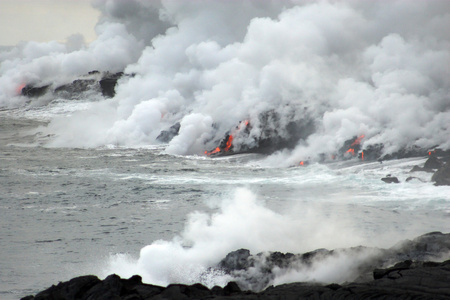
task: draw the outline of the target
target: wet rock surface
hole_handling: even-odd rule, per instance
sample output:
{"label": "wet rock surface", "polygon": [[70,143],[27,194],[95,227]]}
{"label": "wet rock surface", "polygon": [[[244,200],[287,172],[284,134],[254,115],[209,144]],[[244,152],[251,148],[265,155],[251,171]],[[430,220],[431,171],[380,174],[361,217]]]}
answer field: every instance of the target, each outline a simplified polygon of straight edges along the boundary
{"label": "wet rock surface", "polygon": [[114,73],[108,72],[92,71],[72,81],[61,85],[51,84],[43,85],[38,83],[28,84],[21,89],[21,95],[30,98],[36,98],[41,97],[47,94],[51,97],[55,98],[57,97],[65,99],[78,99],[82,97],[84,93],[88,92],[101,93],[104,97],[109,98],[114,97],[116,92],[115,90],[118,80],[124,76],[134,76],[120,72]]}
{"label": "wet rock surface", "polygon": [[410,171],[411,172],[428,172],[432,173],[436,171],[437,169],[441,168],[444,164],[444,162],[442,161],[437,157],[433,155],[434,156],[429,156],[423,167],[417,166],[417,165],[413,167]]}
{"label": "wet rock surface", "polygon": [[[304,140],[315,131],[315,124],[307,113],[300,119],[296,116],[292,115],[282,116],[273,110],[269,110],[259,114],[257,118],[253,121],[245,120],[240,121],[235,128],[226,132],[221,139],[214,141],[214,148],[208,149],[205,153],[212,157],[246,153],[270,154],[283,149],[293,149],[297,145],[299,141]],[[254,125],[259,129],[254,132],[252,130]],[[241,143],[234,143],[235,139],[239,139]]]}
{"label": "wet rock surface", "polygon": [[[436,186],[445,185],[450,185],[450,150],[443,150],[437,149],[432,151],[428,151],[428,158],[423,166],[416,165],[408,172],[412,173],[417,172],[422,172],[433,173],[431,180]],[[387,183],[399,183],[398,178],[389,174],[381,180]],[[414,176],[410,176],[405,180],[408,182],[415,179],[423,182],[424,181]]]}
{"label": "wet rock surface", "polygon": [[215,286],[212,290],[200,284],[189,285],[175,284],[170,285],[166,288],[142,283],[140,276],[134,276],[129,279],[122,279],[116,275],[111,275],[102,281],[94,276],[88,276],[78,277],[50,288],[34,296],[23,297],[22,300],[67,299],[269,299],[390,299],[394,298],[409,299],[450,299],[450,287],[448,283],[450,279],[450,260],[441,263],[421,262],[413,263],[408,260],[388,269],[378,269],[373,272],[376,279],[365,283],[333,284],[325,285],[306,283],[293,283],[276,286],[271,286],[259,293],[248,291],[242,291],[235,282],[230,282],[223,288]]}
{"label": "wet rock surface", "polygon": [[178,135],[179,131],[181,126],[179,122],[177,122],[168,129],[166,130],[161,131],[159,135],[158,135],[156,139],[161,142],[163,143],[167,143],[171,141],[174,137]]}
{"label": "wet rock surface", "polygon": [[432,177],[432,181],[435,182],[435,185],[439,185],[437,186],[444,185],[450,185],[450,164],[448,161],[447,163],[436,171]]}
{"label": "wet rock surface", "polygon": [[78,99],[82,93],[84,93],[90,90],[97,91],[99,90],[98,81],[94,79],[77,79],[71,83],[60,86],[55,89],[54,93],[58,96],[65,99]]}
{"label": "wet rock surface", "polygon": [[387,183],[398,183],[400,182],[397,177],[394,177],[389,174],[390,175],[388,175],[385,177],[380,179],[384,182]]}
{"label": "wet rock surface", "polygon": [[[369,299],[389,299],[393,298],[410,299],[450,299],[450,260],[448,260],[450,252],[450,234],[432,232],[411,240],[405,240],[388,249],[379,249],[364,247],[331,250],[321,249],[302,254],[273,252],[251,255],[248,250],[242,249],[229,253],[216,267],[234,276],[237,282],[229,282],[224,288],[216,286],[210,289],[200,284],[189,285],[174,284],[164,287],[142,283],[141,277],[136,275],[128,279],[123,279],[116,275],[111,275],[103,280],[91,275],[78,277],[51,287],[35,295],[22,298],[27,300],[48,299]],[[247,291],[245,286],[264,281],[270,283],[275,269],[304,268],[313,266],[315,262],[337,255],[347,255],[357,260],[358,255],[367,251],[372,254],[358,264],[360,275],[351,282],[326,284],[298,282],[266,287],[261,292]],[[432,262],[438,259],[442,262]]]}
{"label": "wet rock surface", "polygon": [[25,96],[32,98],[43,96],[48,91],[49,85],[37,86],[36,86],[29,84],[22,88],[21,93],[24,97]]}
{"label": "wet rock surface", "polygon": [[112,74],[107,72],[99,82],[101,90],[103,96],[110,98],[114,97],[116,92],[115,89],[117,82],[124,74],[123,72],[120,72]]}

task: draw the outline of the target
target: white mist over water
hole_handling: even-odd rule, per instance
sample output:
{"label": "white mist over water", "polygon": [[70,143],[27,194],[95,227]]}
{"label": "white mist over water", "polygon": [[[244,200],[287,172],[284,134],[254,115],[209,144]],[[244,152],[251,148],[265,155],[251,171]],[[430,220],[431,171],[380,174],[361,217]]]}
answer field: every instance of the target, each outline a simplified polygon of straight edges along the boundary
{"label": "white mist over water", "polygon": [[[391,193],[385,200],[381,193],[382,187],[379,183],[371,182],[368,178],[356,180],[364,174],[359,174],[353,178],[349,173],[342,174],[340,180],[349,180],[348,187],[342,186],[339,193],[333,192],[331,181],[340,179],[327,178],[320,168],[312,167],[315,174],[312,183],[303,183],[292,200],[285,203],[276,200],[276,209],[270,208],[268,204],[260,200],[261,196],[245,188],[239,188],[225,198],[216,203],[217,211],[210,213],[196,211],[189,215],[182,232],[171,240],[159,240],[141,249],[139,257],[135,258],[126,254],[113,255],[102,272],[102,277],[115,272],[124,278],[137,274],[141,275],[144,282],[165,286],[171,283],[180,283],[191,284],[199,282],[211,288],[215,285],[224,286],[227,282],[238,279],[227,273],[213,269],[229,252],[242,248],[249,249],[252,254],[270,251],[302,253],[321,248],[334,249],[354,247],[360,245],[387,248],[406,238],[411,238],[430,226],[428,211],[426,216],[420,216],[425,198],[429,199],[429,195],[423,195],[418,203],[411,198],[405,201]],[[375,248],[368,248],[355,254],[338,251],[326,258],[313,260],[310,266],[301,265],[287,269],[280,269],[276,267],[272,270],[274,277],[268,284],[279,284],[297,281],[338,282],[353,281],[359,274],[358,267],[380,253]],[[418,190],[415,185],[392,188],[406,194],[408,190]],[[436,195],[436,198],[443,197],[442,208],[445,209],[447,187]],[[318,181],[324,181],[323,191],[317,191]],[[313,194],[308,195],[308,184],[315,186]],[[256,278],[264,276],[255,268],[253,274]],[[307,179],[308,175],[302,174],[294,177]],[[366,190],[357,191],[365,186]],[[330,173],[329,177],[337,176]]]}
{"label": "white mist over water", "polygon": [[[424,163],[424,159],[368,163],[351,161],[324,166],[312,163],[306,168],[282,168],[322,153],[334,153],[347,139],[364,134],[363,147],[382,142],[387,153],[410,146],[450,148],[450,36],[450,1],[269,1],[95,0],[94,5],[103,14],[96,28],[98,39],[87,45],[81,36],[72,36],[66,44],[29,42],[0,53],[0,100],[1,116],[9,114],[18,119],[7,123],[0,135],[5,142],[5,162],[14,162],[0,179],[12,185],[4,207],[13,211],[8,221],[17,225],[18,231],[9,224],[6,241],[12,241],[4,265],[15,271],[7,262],[23,260],[24,267],[5,289],[10,294],[25,273],[33,290],[42,289],[66,276],[117,272],[120,276],[142,275],[145,281],[158,284],[201,282],[208,285],[222,285],[231,279],[228,275],[208,270],[229,252],[246,247],[254,253],[261,251],[288,251],[300,253],[323,247],[331,249],[358,245],[388,247],[405,238],[411,238],[432,230],[448,231],[449,189],[430,185],[430,174],[414,174],[418,179],[406,184],[411,166]],[[268,157],[210,159],[202,155],[243,120],[249,120],[251,127],[249,138],[241,142],[252,143],[262,134],[264,125],[260,115],[274,111],[279,117],[279,134],[283,136],[283,127],[293,120],[308,120],[314,122],[314,132],[293,149],[281,151]],[[93,70],[127,73],[118,81],[115,98],[105,99],[99,94],[87,94],[78,100],[54,99],[51,93],[39,98],[28,98],[18,95],[23,84],[39,86],[51,84],[50,90],[79,78]],[[355,268],[348,256],[339,255],[324,262],[315,262],[314,269],[274,270],[275,284],[297,280],[333,281],[351,279]],[[99,262],[98,255],[87,259],[85,253],[109,251],[115,247],[120,249],[101,270],[79,267],[81,263]],[[157,135],[177,122],[181,124],[180,133],[167,145],[155,149]],[[40,136],[18,135],[15,126],[33,127],[23,117],[48,123],[34,131]],[[29,267],[36,245],[42,253],[38,261],[55,262],[43,277],[38,266]],[[44,147],[19,148],[34,137],[42,137]],[[386,185],[379,180],[388,174],[399,176],[400,185]],[[35,230],[44,224],[48,229],[43,238],[25,237],[23,231],[39,237],[44,233]],[[95,156],[84,158],[89,152],[112,152],[112,157]],[[126,148],[139,163],[135,165],[122,155]],[[68,260],[78,272],[66,272],[62,264]],[[198,207],[204,199],[212,206],[212,212]],[[337,266],[345,267],[346,274],[336,274]],[[374,253],[362,253],[356,264]],[[156,153],[139,153],[139,149],[153,149]],[[165,203],[165,209],[156,209],[154,203]],[[129,248],[142,249],[138,257]],[[17,240],[27,246],[14,248]]]}
{"label": "white mist over water", "polygon": [[218,212],[210,214],[198,212],[192,213],[189,217],[181,234],[170,241],[156,241],[142,249],[138,261],[122,255],[113,256],[110,264],[104,271],[105,275],[112,273],[117,273],[125,278],[137,274],[141,275],[144,281],[155,284],[164,285],[175,282],[191,283],[203,282],[211,287],[215,284],[223,285],[230,280],[230,276],[219,273],[208,273],[208,268],[214,266],[230,252],[240,248],[250,249],[254,253],[269,251],[276,251],[300,253],[313,250],[317,247],[343,247],[356,245],[363,240],[360,234],[348,224],[354,221],[344,216],[329,215],[323,212],[319,205],[304,204],[302,209],[295,208],[288,213],[277,213],[267,207],[257,199],[256,195],[248,190],[242,188],[236,190],[230,199],[226,199],[220,202]]}
{"label": "white mist over water", "polygon": [[102,101],[88,110],[50,122],[43,132],[57,135],[48,145],[95,147],[109,144],[131,146],[154,144],[159,133],[177,122],[181,123],[180,135],[171,142],[166,151],[173,154],[199,154],[214,147],[227,131],[246,118],[253,125],[247,143],[261,135],[260,115],[272,110],[281,116],[281,126],[292,120],[312,119],[316,131],[293,150],[279,155],[274,164],[290,165],[308,157],[314,158],[319,153],[332,153],[350,138],[364,134],[363,146],[382,143],[386,153],[413,146],[428,147],[439,146],[445,149],[449,148],[450,98],[450,40],[444,29],[450,26],[450,4],[446,1],[413,2],[405,1],[376,2],[336,1],[246,1],[242,2],[226,1],[106,1],[95,1],[95,7],[101,10],[102,17],[97,26],[98,39],[88,45],[78,42],[70,46],[57,43],[27,43],[1,55],[0,80],[0,106],[13,107],[25,105],[26,98],[14,95],[21,84],[62,84],[93,70],[117,72],[122,70],[135,76],[121,79],[116,89],[117,93],[113,99]]}
{"label": "white mist over water", "polygon": [[[4,193],[0,202],[2,229],[1,233],[0,298],[16,299],[42,290],[59,281],[82,275],[93,274],[103,277],[115,272],[125,278],[138,273],[147,282],[160,284],[200,282],[208,286],[223,285],[236,278],[211,269],[230,251],[246,247],[254,254],[260,251],[288,251],[299,253],[325,247],[329,249],[357,246],[389,247],[406,238],[412,238],[430,231],[448,232],[449,187],[435,187],[429,182],[431,174],[417,173],[418,180],[405,182],[413,165],[423,165],[425,158],[420,158],[375,162],[346,161],[325,165],[312,163],[306,167],[288,168],[268,168],[264,156],[251,154],[229,156],[215,159],[199,156],[177,156],[161,153],[165,147],[128,148],[114,147],[92,149],[35,147],[35,137],[23,135],[21,130],[36,126],[36,121],[24,119],[20,112],[1,112],[0,150],[2,165],[0,180]],[[315,261],[312,268],[299,267],[288,270],[272,270],[276,276],[271,283],[279,283],[302,279],[339,281],[354,276],[358,263],[373,253],[363,253],[353,261],[345,253],[325,261]],[[379,179],[387,174],[395,174],[402,183],[388,186]],[[44,110],[32,110],[35,114],[48,112]]]}

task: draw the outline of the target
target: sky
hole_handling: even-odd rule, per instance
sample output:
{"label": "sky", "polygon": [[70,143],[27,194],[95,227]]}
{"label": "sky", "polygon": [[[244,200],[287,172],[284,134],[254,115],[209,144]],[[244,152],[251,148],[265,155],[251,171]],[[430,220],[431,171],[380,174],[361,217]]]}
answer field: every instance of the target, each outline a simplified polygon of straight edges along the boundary
{"label": "sky", "polygon": [[94,28],[101,12],[91,7],[90,0],[0,0],[0,46],[11,46],[15,45],[21,41],[30,41],[45,42],[54,40],[64,42],[69,35],[77,34],[82,34],[87,43],[95,39],[95,33]]}

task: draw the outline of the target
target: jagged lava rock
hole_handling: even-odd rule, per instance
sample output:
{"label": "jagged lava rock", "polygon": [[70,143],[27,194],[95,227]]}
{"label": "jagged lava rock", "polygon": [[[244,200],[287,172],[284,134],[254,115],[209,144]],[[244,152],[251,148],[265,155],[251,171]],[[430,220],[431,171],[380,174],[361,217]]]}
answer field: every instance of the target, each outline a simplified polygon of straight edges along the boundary
{"label": "jagged lava rock", "polygon": [[384,182],[387,183],[399,183],[399,181],[397,177],[394,177],[390,175],[385,176],[387,177],[382,178],[380,179]]}
{"label": "jagged lava rock", "polygon": [[115,87],[117,83],[117,81],[121,78],[124,73],[123,72],[119,72],[113,74],[107,73],[99,82],[103,96],[111,98],[115,96]]}
{"label": "jagged lava rock", "polygon": [[250,251],[246,249],[241,249],[234,251],[227,254],[226,257],[219,262],[219,268],[224,270],[228,272],[234,270],[238,270],[247,269],[250,265],[250,261],[249,263],[248,259],[250,256]]}
{"label": "jagged lava rock", "polygon": [[[189,285],[175,284],[164,287],[142,283],[141,276],[134,276],[129,279],[122,279],[116,275],[111,275],[102,281],[93,275],[78,277],[51,287],[35,296],[26,296],[23,300],[66,299],[128,299],[273,299],[390,299],[394,298],[409,299],[450,299],[450,261],[432,262],[421,260],[439,259],[450,251],[450,233],[431,232],[410,240],[405,240],[388,249],[380,249],[357,269],[361,272],[369,272],[371,276],[362,281],[338,284],[302,283],[292,283],[269,287],[259,292],[243,291],[240,282],[230,282],[223,288],[216,286],[210,289],[200,284]],[[245,279],[256,281],[267,280],[273,274],[272,269],[276,267],[290,269],[298,267],[305,268],[317,259],[323,261],[327,256],[346,253],[348,257],[356,256],[360,251],[372,250],[367,247],[360,246],[351,248],[331,250],[322,249],[302,254],[296,254],[275,252],[253,255],[247,249],[239,249],[228,254],[219,264],[225,268],[236,278],[236,274],[249,273]],[[260,272],[267,272],[263,277],[259,273],[255,278],[255,268],[262,263],[267,265],[259,266]]]}
{"label": "jagged lava rock", "polygon": [[98,86],[98,83],[96,79],[77,79],[72,82],[73,83],[63,85],[56,88],[54,92],[59,96],[64,98],[71,99],[77,99],[80,95],[80,94],[90,90],[97,90]]}
{"label": "jagged lava rock", "polygon": [[424,166],[425,169],[437,169],[441,168],[443,164],[436,156],[433,155],[429,157],[425,163]]}
{"label": "jagged lava rock", "polygon": [[165,288],[141,283],[140,276],[134,276],[129,279],[122,279],[115,275],[110,275],[103,282],[94,276],[86,276],[75,278],[70,281],[58,284],[34,296],[27,296],[21,300],[56,300],[75,299],[86,300],[121,299],[126,300],[137,299],[229,299],[265,299],[269,300],[282,299],[399,299],[450,299],[450,260],[441,263],[429,262],[417,262],[407,261],[401,262],[390,268],[374,270],[374,275],[377,279],[362,283],[334,284],[323,285],[316,283],[292,283],[269,287],[260,293],[242,291],[235,282],[231,282],[223,288],[215,287],[211,290],[200,284],[189,285],[173,284]]}
{"label": "jagged lava rock", "polygon": [[450,185],[450,164],[448,161],[447,163],[436,171],[431,180],[435,182],[435,185],[439,186],[444,185]]}
{"label": "jagged lava rock", "polygon": [[38,87],[36,87],[32,85],[27,85],[21,90],[21,94],[24,96],[31,97],[39,97],[44,95],[47,91],[50,85],[46,85]]}
{"label": "jagged lava rock", "polygon": [[178,135],[180,128],[180,123],[178,122],[173,125],[167,130],[164,130],[160,132],[156,139],[161,142],[164,143],[169,143],[174,137]]}

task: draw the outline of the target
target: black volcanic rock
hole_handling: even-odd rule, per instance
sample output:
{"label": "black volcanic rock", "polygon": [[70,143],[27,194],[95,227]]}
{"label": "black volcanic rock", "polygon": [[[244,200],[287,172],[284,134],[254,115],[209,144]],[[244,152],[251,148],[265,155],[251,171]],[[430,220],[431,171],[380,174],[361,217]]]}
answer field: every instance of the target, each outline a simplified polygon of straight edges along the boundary
{"label": "black volcanic rock", "polygon": [[384,182],[387,183],[399,183],[399,181],[397,177],[394,177],[390,175],[385,176],[387,177],[382,178],[380,179]]}
{"label": "black volcanic rock", "polygon": [[384,160],[398,159],[414,157],[418,157],[425,156],[427,155],[427,151],[426,149],[415,146],[411,147],[403,148],[391,154],[384,155],[382,158]]}
{"label": "black volcanic rock", "polygon": [[425,163],[424,166],[425,169],[437,169],[441,168],[443,164],[437,157],[433,155],[434,156],[430,156]]}
{"label": "black volcanic rock", "polygon": [[427,182],[425,181],[420,178],[412,176],[408,176],[410,177],[407,177],[405,181],[408,182],[413,181],[411,180],[416,180],[422,182]]}
{"label": "black volcanic rock", "polygon": [[107,97],[111,97],[110,98],[115,96],[115,87],[117,83],[118,80],[122,77],[124,73],[123,72],[119,72],[114,74],[106,73],[106,74],[99,82],[103,96]]}
{"label": "black volcanic rock", "polygon": [[180,127],[180,123],[178,122],[173,125],[167,130],[164,130],[160,132],[156,139],[157,140],[163,143],[169,143],[174,137],[178,135]]}
{"label": "black volcanic rock", "polygon": [[53,300],[78,299],[82,300],[119,299],[127,300],[136,299],[227,299],[264,299],[268,300],[289,299],[428,299],[450,299],[450,259],[441,263],[429,262],[415,262],[409,261],[401,262],[390,268],[374,270],[374,280],[362,283],[334,284],[325,285],[310,283],[292,283],[269,287],[260,293],[241,290],[236,283],[231,282],[223,288],[215,287],[211,290],[200,284],[188,285],[176,284],[170,285],[166,288],[142,283],[139,281],[131,282],[136,276],[129,279],[121,279],[116,275],[112,275],[101,281],[94,276],[79,277],[52,287],[36,295],[22,298],[22,300]]}
{"label": "black volcanic rock", "polygon": [[[293,283],[269,288],[257,295],[261,297],[257,299],[431,299],[449,299],[450,295],[450,286],[448,283],[450,272],[450,261],[435,264],[419,263],[406,268],[392,270],[386,270],[385,275],[376,280],[364,283],[352,283],[341,285],[334,284],[325,286],[317,284]],[[257,298],[243,297],[240,299],[255,299]]]}
{"label": "black volcanic rock", "polygon": [[364,282],[371,277],[372,271],[376,268],[384,268],[399,261],[412,260],[427,260],[431,259],[440,260],[442,255],[450,252],[450,234],[444,234],[440,232],[432,232],[418,237],[412,240],[405,240],[400,242],[388,249],[382,249],[359,246],[350,248],[330,250],[324,249],[319,249],[302,254],[283,253],[277,252],[259,253],[252,256],[248,250],[242,249],[231,252],[218,264],[217,269],[232,275],[241,288],[259,291],[266,287],[274,278],[274,273],[271,271],[275,269],[282,270],[290,270],[301,269],[306,270],[313,267],[314,263],[338,256],[357,257],[363,255],[368,257],[356,265],[358,275],[353,279],[359,282]]}
{"label": "black volcanic rock", "polygon": [[[424,148],[416,147],[418,146],[402,148],[399,150],[390,154],[383,154],[384,145],[380,143],[379,144],[369,145],[367,147],[363,147],[362,151],[364,152],[364,160],[369,161],[377,160],[380,161],[387,160],[408,158],[413,157],[424,157],[429,156],[431,159],[429,163],[423,168],[418,168],[414,170],[411,170],[411,172],[418,171],[428,171],[432,169],[436,169],[437,167],[435,158],[440,161],[445,161],[450,160],[450,150],[445,150],[437,149],[430,151]],[[350,140],[346,141],[347,145],[351,140]],[[345,148],[345,145],[341,150],[342,152]]]}
{"label": "black volcanic rock", "polygon": [[97,90],[98,88],[98,81],[94,79],[77,79],[72,82],[73,83],[63,85],[56,88],[54,92],[59,96],[64,98],[73,99],[77,99],[80,95],[80,94],[90,90]]}
{"label": "black volcanic rock", "polygon": [[227,254],[226,256],[223,260],[219,262],[219,268],[224,270],[228,272],[236,270],[239,270],[246,269],[251,265],[248,259],[250,256],[250,251],[246,249],[240,249]]}
{"label": "black volcanic rock", "polygon": [[21,299],[39,300],[62,299],[60,300],[71,299],[150,299],[167,289],[158,286],[143,284],[140,276],[135,275],[129,279],[122,279],[118,276],[114,274],[102,280],[92,275],[83,276],[74,278],[66,282],[62,282],[55,286],[50,287],[46,290],[39,293],[35,296],[29,296]]}
{"label": "black volcanic rock", "polygon": [[[369,276],[350,283],[334,283],[325,285],[320,283],[302,282],[285,284],[277,286],[270,286],[259,292],[245,291],[243,282],[229,282],[224,288],[217,286],[210,289],[200,284],[189,285],[174,284],[164,287],[142,283],[141,277],[136,275],[128,279],[124,279],[112,274],[102,281],[93,275],[78,277],[51,287],[33,296],[28,296],[21,299],[33,300],[78,299],[82,300],[113,299],[265,299],[374,299],[450,299],[450,260],[438,262],[428,260],[440,259],[450,252],[450,233],[432,232],[410,240],[403,241],[388,249],[374,249],[360,246],[346,249],[327,250],[321,249],[303,254],[296,254],[275,252],[263,254],[251,255],[247,249],[241,249],[230,253],[217,265],[226,268],[228,273],[239,280],[251,279],[255,282],[264,278],[271,278],[274,268],[290,270],[297,268],[305,270],[315,261],[321,261],[333,255],[352,257],[357,257],[359,253],[370,254],[357,270],[361,273],[368,273]],[[261,272],[267,273],[262,278]],[[238,277],[244,273],[248,275]]]}
{"label": "black volcanic rock", "polygon": [[433,171],[440,168],[443,166],[443,162],[437,157],[435,155],[431,155],[427,160],[424,165],[423,167],[417,166],[417,165],[413,167],[410,171],[411,172],[435,172]]}
{"label": "black volcanic rock", "polygon": [[102,281],[95,276],[91,275],[86,275],[88,276],[83,276],[74,278],[67,282],[61,283],[61,282],[57,285],[49,288],[39,293],[35,297],[27,298],[22,299],[33,299],[37,300],[52,299],[79,299],[85,294],[92,288]]}
{"label": "black volcanic rock", "polygon": [[68,99],[77,99],[83,96],[82,94],[89,91],[93,91],[97,93],[101,93],[105,97],[115,97],[115,90],[118,80],[123,76],[133,77],[133,74],[125,74],[122,72],[114,73],[106,72],[92,71],[87,74],[80,76],[71,82],[60,85],[55,88],[53,84],[44,85],[36,83],[26,85],[21,91],[21,95],[31,98],[40,97],[48,93],[50,95],[57,97]]}
{"label": "black volcanic rock", "polygon": [[27,85],[21,90],[21,94],[24,96],[31,97],[39,97],[44,95],[47,91],[50,85],[38,86],[38,87],[31,85]]}
{"label": "black volcanic rock", "polygon": [[397,260],[424,260],[429,259],[430,255],[438,258],[440,254],[445,253],[450,251],[450,233],[445,234],[438,231],[424,234],[412,240],[405,240],[398,243],[389,249],[398,253],[394,259]]}
{"label": "black volcanic rock", "polygon": [[283,120],[279,113],[272,110],[263,113],[258,116],[261,134],[258,138],[255,145],[242,145],[241,152],[251,152],[269,154],[281,149],[292,149],[297,145],[300,140],[304,140],[315,131],[315,123],[306,114],[303,119],[296,119],[292,116],[284,116],[288,120]]}
{"label": "black volcanic rock", "polygon": [[382,160],[382,154],[384,146],[381,144],[376,144],[374,145],[370,145],[366,147],[363,149],[364,153],[364,160],[369,161]]}
{"label": "black volcanic rock", "polygon": [[[240,121],[236,128],[228,131],[224,134],[222,139],[216,141],[216,146],[212,149],[205,152],[209,156],[221,156],[242,153],[252,153],[269,154],[282,149],[293,149],[297,145],[299,141],[304,140],[315,131],[315,125],[313,120],[306,114],[300,120],[294,115],[281,116],[277,111],[271,110],[259,114],[253,125],[251,120]],[[234,137],[237,131],[240,143],[236,144],[230,137]],[[257,135],[252,136],[251,133],[253,126],[258,126]]]}
{"label": "black volcanic rock", "polygon": [[433,169],[429,169],[424,167],[421,167],[417,165],[416,166],[412,166],[414,167],[409,171],[410,173],[415,172],[427,172],[432,173],[434,172]]}
{"label": "black volcanic rock", "polygon": [[436,186],[445,185],[450,185],[450,164],[448,161],[445,165],[438,169],[432,177],[432,181],[434,181]]}
{"label": "black volcanic rock", "polygon": [[[380,143],[378,144],[370,145],[362,149],[364,153],[364,160],[369,161],[377,160],[381,161],[386,160],[398,159],[414,157],[426,156],[427,150],[423,148],[416,147],[412,147],[402,148],[399,150],[390,154],[383,154],[384,145]],[[341,151],[345,149],[346,148],[342,148]],[[347,144],[350,140],[346,141]]]}

